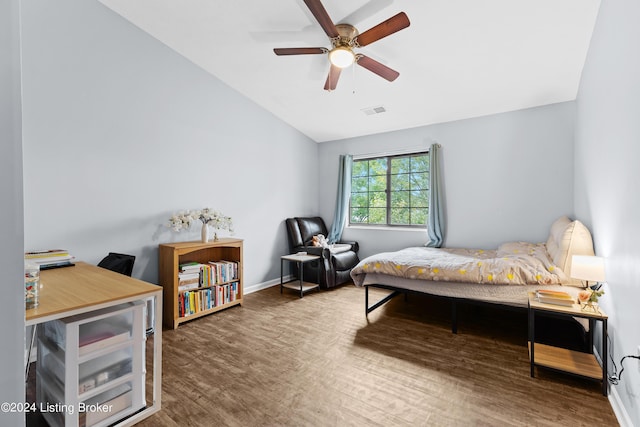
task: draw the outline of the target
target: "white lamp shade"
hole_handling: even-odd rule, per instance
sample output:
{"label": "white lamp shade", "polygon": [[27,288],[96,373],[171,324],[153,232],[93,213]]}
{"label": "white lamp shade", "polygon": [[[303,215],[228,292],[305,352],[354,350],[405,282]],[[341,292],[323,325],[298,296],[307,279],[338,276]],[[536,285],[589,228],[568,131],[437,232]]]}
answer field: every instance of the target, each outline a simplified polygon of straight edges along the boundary
{"label": "white lamp shade", "polygon": [[572,258],[571,271],[570,275],[572,278],[589,281],[598,282],[602,282],[606,280],[605,278],[604,257],[594,256],[573,255]]}

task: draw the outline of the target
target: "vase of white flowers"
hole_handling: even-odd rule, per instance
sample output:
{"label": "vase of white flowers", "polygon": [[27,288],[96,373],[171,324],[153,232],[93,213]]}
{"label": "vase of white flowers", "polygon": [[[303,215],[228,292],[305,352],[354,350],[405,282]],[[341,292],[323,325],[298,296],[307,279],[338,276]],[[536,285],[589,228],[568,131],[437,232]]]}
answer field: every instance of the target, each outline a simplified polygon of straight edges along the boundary
{"label": "vase of white flowers", "polygon": [[[209,227],[206,222],[202,224],[201,234],[201,238],[203,243],[205,243],[209,241]],[[217,240],[217,235],[216,238],[215,240]]]}
{"label": "vase of white flowers", "polygon": [[193,223],[197,220],[202,222],[201,236],[202,242],[207,242],[210,240],[209,227],[213,227],[214,231],[213,240],[218,240],[217,230],[226,230],[233,232],[232,218],[224,215],[220,212],[207,208],[200,210],[181,212],[172,216],[169,221],[169,226],[175,231],[179,231],[190,228]]}

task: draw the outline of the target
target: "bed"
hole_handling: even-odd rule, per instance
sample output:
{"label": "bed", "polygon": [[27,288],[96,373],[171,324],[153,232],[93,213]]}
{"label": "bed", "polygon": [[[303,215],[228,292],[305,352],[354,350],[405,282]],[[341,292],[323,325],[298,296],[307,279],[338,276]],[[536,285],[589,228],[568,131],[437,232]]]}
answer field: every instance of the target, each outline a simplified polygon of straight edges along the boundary
{"label": "bed", "polygon": [[[452,331],[457,332],[456,305],[458,301],[495,304],[510,307],[527,308],[527,294],[538,289],[562,290],[575,295],[584,284],[570,277],[572,255],[594,255],[592,236],[586,226],[579,221],[563,216],[552,224],[547,241],[543,243],[517,242],[506,242],[494,250],[480,249],[412,247],[393,252],[380,253],[363,259],[352,269],[351,274],[354,284],[365,288],[365,310],[368,314],[396,296],[404,293],[415,292],[452,299]],[[392,291],[389,295],[369,306],[369,287],[388,289]]]}

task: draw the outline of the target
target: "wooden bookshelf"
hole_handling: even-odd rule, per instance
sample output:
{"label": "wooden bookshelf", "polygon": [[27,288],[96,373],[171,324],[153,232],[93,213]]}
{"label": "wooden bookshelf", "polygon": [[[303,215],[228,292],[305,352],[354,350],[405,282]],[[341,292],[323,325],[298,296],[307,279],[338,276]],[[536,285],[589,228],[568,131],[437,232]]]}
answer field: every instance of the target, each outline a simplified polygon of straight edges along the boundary
{"label": "wooden bookshelf", "polygon": [[[243,240],[231,238],[222,238],[215,241],[205,243],[199,242],[183,242],[163,244],[159,245],[159,280],[163,290],[163,319],[166,326],[175,329],[183,322],[190,321],[203,316],[211,314],[230,307],[242,304],[243,296]],[[236,299],[224,304],[181,317],[179,310],[179,298],[180,292],[178,282],[179,265],[188,262],[197,262],[205,264],[211,261],[235,261],[238,265],[237,279],[232,282],[238,282]],[[197,289],[207,289],[206,285]]]}

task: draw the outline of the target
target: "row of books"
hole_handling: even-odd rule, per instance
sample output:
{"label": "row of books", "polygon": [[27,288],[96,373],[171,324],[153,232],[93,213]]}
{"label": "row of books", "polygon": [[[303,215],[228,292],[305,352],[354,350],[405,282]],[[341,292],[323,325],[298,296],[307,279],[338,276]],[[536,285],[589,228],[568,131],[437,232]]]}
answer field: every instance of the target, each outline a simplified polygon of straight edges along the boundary
{"label": "row of books", "polygon": [[238,280],[238,262],[220,260],[222,261],[211,261],[205,264],[194,262],[180,264],[180,270],[178,274],[178,286],[181,291],[227,283]]}
{"label": "row of books", "polygon": [[74,256],[71,255],[67,250],[61,249],[49,249],[51,250],[34,251],[25,253],[25,260],[31,263],[39,266],[41,270],[53,268],[69,266],[73,265]]}
{"label": "row of books", "polygon": [[187,316],[232,302],[237,299],[239,283],[235,282],[222,285],[216,285],[209,288],[183,292],[178,295],[179,316],[183,317]]}
{"label": "row of books", "polygon": [[550,290],[536,290],[536,296],[539,302],[549,304],[564,306],[571,306],[576,302],[576,298],[572,296],[567,292]]}

